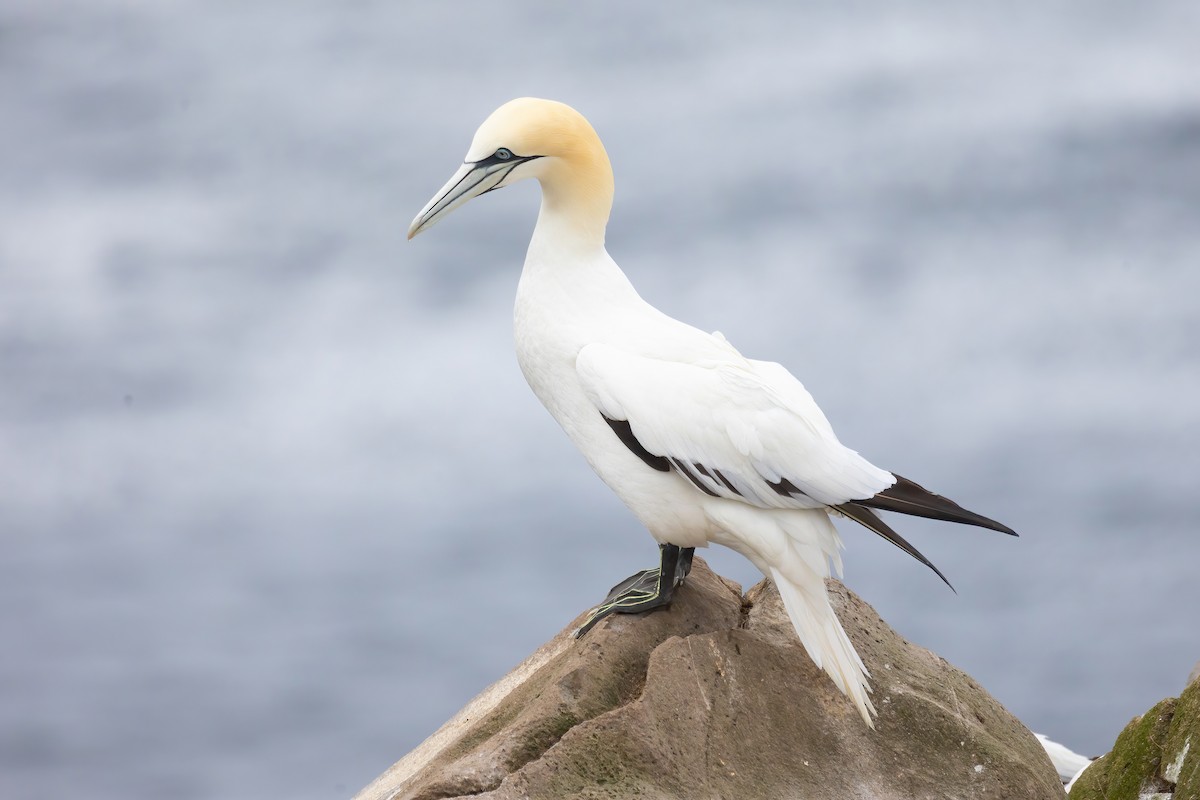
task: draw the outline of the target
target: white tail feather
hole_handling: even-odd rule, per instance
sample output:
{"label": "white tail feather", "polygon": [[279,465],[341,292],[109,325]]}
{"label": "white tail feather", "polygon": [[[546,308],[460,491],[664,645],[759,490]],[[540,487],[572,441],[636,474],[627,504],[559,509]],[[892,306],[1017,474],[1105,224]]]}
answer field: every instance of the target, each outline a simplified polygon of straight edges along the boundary
{"label": "white tail feather", "polygon": [[740,504],[721,503],[707,509],[717,529],[710,541],[730,547],[753,561],[776,585],[797,635],[812,661],[829,675],[836,687],[852,701],[869,727],[873,727],[874,708],[868,696],[870,689],[867,670],[842,627],[830,603],[825,584],[832,561],[840,574],[840,537],[825,510],[792,510],[769,513],[762,509]]}
{"label": "white tail feather", "polygon": [[867,671],[830,605],[823,578],[802,567],[800,571],[808,573],[793,581],[776,567],[770,567],[770,576],[776,585],[788,614],[801,642],[815,665],[824,670],[840,690],[854,703],[868,726],[874,728],[873,717],[876,712],[868,696],[870,690]]}

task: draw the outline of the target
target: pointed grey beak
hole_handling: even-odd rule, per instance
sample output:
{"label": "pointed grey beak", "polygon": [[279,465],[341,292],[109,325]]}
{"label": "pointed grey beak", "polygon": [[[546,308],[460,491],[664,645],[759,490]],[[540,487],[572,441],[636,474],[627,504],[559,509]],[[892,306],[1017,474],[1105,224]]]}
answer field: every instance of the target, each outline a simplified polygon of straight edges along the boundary
{"label": "pointed grey beak", "polygon": [[464,163],[460,168],[414,219],[409,228],[407,238],[411,239],[472,198],[500,187],[503,182],[517,166],[532,158],[517,156],[505,161],[497,161],[494,157],[477,162]]}

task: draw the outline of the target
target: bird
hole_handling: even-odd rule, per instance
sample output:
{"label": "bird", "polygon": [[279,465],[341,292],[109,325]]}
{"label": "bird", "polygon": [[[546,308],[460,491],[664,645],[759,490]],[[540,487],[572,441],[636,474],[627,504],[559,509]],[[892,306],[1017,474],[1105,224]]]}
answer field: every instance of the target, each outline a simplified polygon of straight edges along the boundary
{"label": "bird", "polygon": [[827,595],[824,579],[842,572],[842,542],[831,518],[840,515],[861,524],[930,568],[949,585],[941,571],[874,512],[882,510],[981,527],[1016,536],[1010,527],[968,510],[906,478],[877,467],[840,442],[828,420],[801,382],[779,363],[746,358],[719,333],[709,333],[670,317],[644,300],[606,250],[606,231],[614,196],[614,175],[607,152],[591,123],[573,107],[553,100],[525,97],[502,104],[478,127],[461,166],[415,217],[407,233],[410,240],[473,198],[527,179],[540,182],[541,205],[516,290],[513,331],[518,363],[531,389],[604,483],[608,485],[659,544],[659,566],[638,572],[614,586],[575,633],[579,637],[613,613],[641,613],[667,606],[690,570],[695,548],[718,543],[744,556],[775,584],[804,650],[874,729],[868,671],[838,620]]}
{"label": "bird", "polygon": [[1064,785],[1069,787],[1095,759],[1076,753],[1065,746],[1039,733],[1035,733],[1034,735],[1048,755]]}

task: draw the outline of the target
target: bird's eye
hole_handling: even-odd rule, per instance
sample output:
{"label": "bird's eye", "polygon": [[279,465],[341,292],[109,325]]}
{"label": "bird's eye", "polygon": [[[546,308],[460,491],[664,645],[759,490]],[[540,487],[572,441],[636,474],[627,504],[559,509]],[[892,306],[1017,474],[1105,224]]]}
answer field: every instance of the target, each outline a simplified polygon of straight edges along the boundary
{"label": "bird's eye", "polygon": [[513,153],[509,149],[501,147],[494,153],[495,158],[506,161],[513,157]]}

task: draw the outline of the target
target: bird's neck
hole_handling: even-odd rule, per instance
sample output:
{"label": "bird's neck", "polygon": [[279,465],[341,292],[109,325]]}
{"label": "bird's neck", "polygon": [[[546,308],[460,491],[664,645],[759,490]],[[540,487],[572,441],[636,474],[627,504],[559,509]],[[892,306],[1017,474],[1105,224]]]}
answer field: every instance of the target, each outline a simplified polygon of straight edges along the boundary
{"label": "bird's neck", "polygon": [[611,200],[611,191],[602,197],[558,191],[543,180],[543,199],[537,223],[530,242],[518,292],[518,312],[528,304],[549,304],[559,314],[574,318],[601,309],[637,303],[639,299],[629,280],[609,256],[604,245],[605,225]]}
{"label": "bird's neck", "polygon": [[628,279],[605,251],[605,233],[613,198],[613,176],[607,157],[597,139],[593,150],[575,153],[573,158],[558,159],[552,170],[541,175],[542,201],[539,215],[526,258],[519,295],[554,303],[562,311],[592,309],[626,305],[641,302]]}
{"label": "bird's neck", "polygon": [[541,176],[542,203],[534,238],[552,239],[559,247],[577,248],[583,252],[602,250],[613,199],[614,184],[611,166],[602,146],[597,138],[593,147],[582,147],[568,158],[558,159],[552,170]]}

